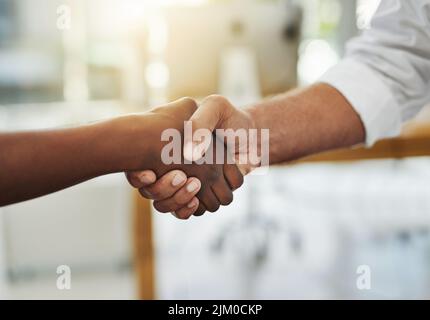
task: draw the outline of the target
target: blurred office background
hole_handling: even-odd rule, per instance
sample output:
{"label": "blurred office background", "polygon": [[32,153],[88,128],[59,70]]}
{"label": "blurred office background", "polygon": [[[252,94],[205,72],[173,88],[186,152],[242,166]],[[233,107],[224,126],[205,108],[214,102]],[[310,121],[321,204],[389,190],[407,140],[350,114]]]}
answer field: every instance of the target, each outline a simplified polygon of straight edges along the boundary
{"label": "blurred office background", "polygon": [[[216,92],[226,95],[238,105],[245,105],[258,99],[313,82],[342,57],[345,41],[367,28],[379,0],[230,1],[58,0],[0,0],[0,130],[11,130],[56,127],[101,119],[131,111],[145,111],[151,106],[183,96],[201,97]],[[236,202],[218,212],[183,222],[166,215],[155,214],[153,223],[155,255],[156,297],[161,299],[250,298],[286,299],[291,298],[424,298],[430,297],[430,159],[424,157],[415,159],[366,161],[347,163],[305,164],[271,169],[267,175],[247,178],[245,186],[235,194]],[[137,284],[133,266],[132,218],[133,202],[132,192],[122,175],[113,175],[94,180],[53,195],[0,209],[0,299],[32,298],[137,299]],[[72,269],[72,290],[61,291],[56,288],[56,267],[67,264]],[[356,284],[363,266],[371,270],[371,290],[361,290]]]}

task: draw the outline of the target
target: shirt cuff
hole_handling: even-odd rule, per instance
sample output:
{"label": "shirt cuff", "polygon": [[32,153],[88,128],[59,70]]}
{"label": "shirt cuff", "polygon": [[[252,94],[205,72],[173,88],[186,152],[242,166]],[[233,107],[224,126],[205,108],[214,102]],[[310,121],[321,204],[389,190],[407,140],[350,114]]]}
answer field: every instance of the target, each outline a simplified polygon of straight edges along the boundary
{"label": "shirt cuff", "polygon": [[371,146],[379,139],[396,136],[400,133],[401,127],[401,117],[400,110],[390,90],[376,72],[367,66],[351,58],[347,58],[329,70],[320,78],[319,82],[327,83],[340,91],[353,107],[360,117],[363,123],[366,134],[366,145]]}

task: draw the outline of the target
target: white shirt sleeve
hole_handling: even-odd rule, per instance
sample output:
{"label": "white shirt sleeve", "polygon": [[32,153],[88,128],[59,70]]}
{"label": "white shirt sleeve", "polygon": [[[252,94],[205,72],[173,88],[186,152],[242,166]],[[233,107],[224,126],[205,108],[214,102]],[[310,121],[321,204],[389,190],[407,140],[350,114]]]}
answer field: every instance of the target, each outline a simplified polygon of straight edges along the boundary
{"label": "white shirt sleeve", "polygon": [[347,46],[345,59],[331,69],[321,78],[320,82],[328,83],[340,91],[352,105],[362,119],[366,132],[366,144],[370,146],[378,139],[399,135],[402,123],[416,115],[423,106],[430,101],[430,0],[383,0],[375,14],[372,20],[370,29],[365,31],[362,35],[350,41]]}

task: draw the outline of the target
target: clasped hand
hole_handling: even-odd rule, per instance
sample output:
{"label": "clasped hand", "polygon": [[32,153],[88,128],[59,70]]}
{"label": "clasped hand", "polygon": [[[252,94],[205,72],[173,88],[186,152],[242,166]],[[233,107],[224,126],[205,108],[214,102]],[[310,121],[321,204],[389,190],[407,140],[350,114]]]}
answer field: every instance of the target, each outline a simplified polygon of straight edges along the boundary
{"label": "clasped hand", "polygon": [[[252,121],[246,113],[234,108],[227,100],[219,96],[210,96],[204,100],[199,108],[194,100],[187,98],[181,99],[162,107],[155,108],[149,112],[148,117],[152,118],[150,132],[152,136],[149,141],[160,141],[160,144],[154,143],[152,149],[144,152],[158,155],[149,162],[137,166],[137,168],[145,168],[145,171],[131,171],[126,174],[129,182],[133,187],[137,188],[143,197],[154,200],[154,207],[161,212],[170,212],[178,218],[187,219],[193,215],[202,215],[205,211],[216,212],[221,205],[229,205],[233,199],[233,191],[241,186],[243,182],[243,175],[253,169],[243,165],[239,167],[233,162],[226,161],[229,153],[226,149],[224,163],[202,164],[196,164],[197,156],[191,147],[192,143],[184,135],[184,121],[191,121],[193,133],[198,129],[205,128],[211,131],[219,127],[232,129],[243,128],[248,129],[252,127]],[[168,128],[174,128],[181,132],[183,139],[183,148],[182,163],[166,165],[160,160],[162,149],[166,144],[161,142],[162,131]],[[219,148],[220,141],[215,136],[206,152],[212,152]],[[233,148],[232,156],[236,158],[238,154]],[[192,160],[192,163],[185,163],[184,153],[187,160]]]}

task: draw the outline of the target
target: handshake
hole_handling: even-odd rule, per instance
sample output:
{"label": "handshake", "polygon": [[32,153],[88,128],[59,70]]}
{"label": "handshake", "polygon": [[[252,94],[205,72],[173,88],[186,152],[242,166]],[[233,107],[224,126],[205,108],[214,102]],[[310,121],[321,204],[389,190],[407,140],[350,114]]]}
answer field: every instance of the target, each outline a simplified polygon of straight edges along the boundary
{"label": "handshake", "polygon": [[[125,116],[137,125],[133,131],[143,127],[146,133],[142,138],[142,153],[133,160],[135,170],[128,171],[126,175],[130,184],[137,189],[143,197],[154,200],[154,207],[161,212],[170,212],[179,219],[187,219],[193,215],[200,216],[206,211],[215,212],[222,205],[229,205],[233,200],[233,192],[243,184],[243,176],[266,161],[268,157],[261,157],[262,151],[261,145],[268,140],[268,135],[260,137],[251,115],[248,111],[236,109],[224,97],[212,95],[203,100],[199,108],[193,99],[185,98],[154,109],[142,116]],[[139,125],[139,121],[145,121],[144,125]]]}
{"label": "handshake", "polygon": [[210,96],[201,103],[199,109],[194,99],[184,98],[144,113],[127,115],[96,123],[71,128],[14,132],[0,132],[0,207],[43,196],[103,175],[119,172],[127,172],[128,181],[145,197],[155,200],[154,205],[160,212],[173,212],[178,218],[186,219],[193,215],[201,215],[206,211],[216,212],[220,206],[229,204],[233,199],[233,191],[242,185],[244,175],[262,163],[256,152],[261,141],[256,134],[255,124],[252,120],[250,109],[242,111],[233,107],[226,99],[219,96]]}
{"label": "handshake", "polygon": [[154,207],[161,212],[171,212],[180,219],[186,219],[193,215],[201,215],[206,211],[215,212],[222,205],[228,205],[233,199],[233,191],[242,185],[244,176],[256,168],[268,166],[270,150],[270,164],[282,163],[320,152],[343,147],[348,147],[365,141],[365,131],[361,119],[346,99],[336,89],[325,84],[317,84],[308,88],[292,91],[243,109],[236,108],[226,99],[218,95],[209,96],[198,105],[191,98],[184,98],[142,114],[132,114],[93,124],[71,128],[48,130],[13,132],[0,132],[0,207],[46,195],[102,175],[125,171],[131,185],[138,189],[143,197],[154,200]]}

